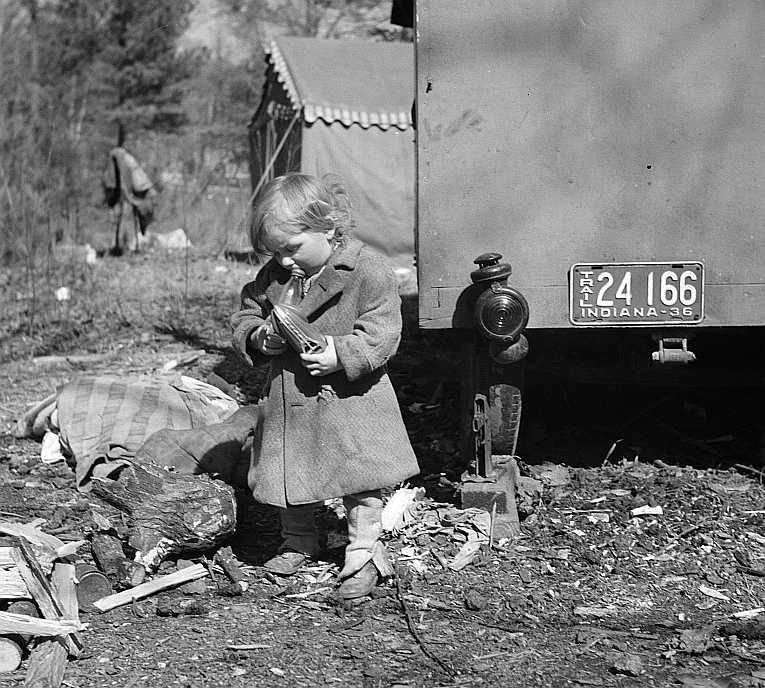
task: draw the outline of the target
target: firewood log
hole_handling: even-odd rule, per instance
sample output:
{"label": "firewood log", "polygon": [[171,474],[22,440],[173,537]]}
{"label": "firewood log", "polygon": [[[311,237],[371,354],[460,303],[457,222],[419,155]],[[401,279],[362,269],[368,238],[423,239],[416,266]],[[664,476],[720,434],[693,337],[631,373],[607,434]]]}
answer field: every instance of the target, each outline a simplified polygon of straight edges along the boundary
{"label": "firewood log", "polygon": [[233,487],[203,475],[191,475],[169,472],[152,462],[147,461],[140,464],[131,461],[128,466],[120,470],[117,479],[97,478],[93,480],[93,494],[126,511],[130,516],[129,538],[128,543],[136,552],[135,560],[149,571],[155,570],[164,559],[171,555],[200,552],[213,548],[231,535],[236,527],[236,505]]}
{"label": "firewood log", "polygon": [[[40,613],[38,607],[31,599],[19,599],[8,604],[5,610],[9,613],[29,616],[40,618]],[[21,634],[20,636],[26,644],[33,636],[29,634]]]}
{"label": "firewood log", "polygon": [[247,576],[241,571],[234,556],[230,546],[219,548],[214,557],[214,561],[219,564],[224,571],[226,575],[232,583],[238,585],[243,592],[247,591],[249,584],[247,580]]}
{"label": "firewood log", "polygon": [[[18,547],[13,549],[11,553],[21,575],[42,615],[47,619],[59,621],[64,618],[76,618],[76,594],[74,584],[74,567],[67,564],[57,563],[53,571],[53,582],[56,583],[58,577],[67,576],[67,580],[71,577],[71,585],[61,586],[57,584],[52,585],[44,574],[29,544],[21,538],[18,543]],[[82,643],[76,631],[61,637],[62,642],[71,656],[78,656],[82,650]],[[74,607],[74,616],[68,616],[72,603]],[[61,571],[67,572],[62,575]]]}
{"label": "firewood log", "polygon": [[61,685],[67,666],[67,650],[58,640],[46,640],[35,646],[32,650],[24,684],[24,688],[57,688]]}
{"label": "firewood log", "polygon": [[0,674],[15,671],[21,664],[23,652],[23,639],[19,636],[0,636]]}
{"label": "firewood log", "polygon": [[142,583],[145,579],[146,571],[143,566],[134,561],[127,559],[123,551],[121,542],[116,538],[104,533],[99,533],[93,536],[91,543],[91,550],[94,558],[100,569],[110,578],[116,589],[122,589],[134,587]]}
{"label": "firewood log", "polygon": [[15,566],[6,568],[0,568],[0,599],[12,599],[25,598],[29,596],[29,592],[18,571]]}
{"label": "firewood log", "polygon": [[[68,661],[68,653],[63,638],[44,640],[35,646],[31,652],[25,682],[25,688],[59,688],[63,680]],[[74,565],[57,562],[54,567],[51,580],[51,589],[55,594],[61,609],[63,619],[79,622],[75,569]]]}

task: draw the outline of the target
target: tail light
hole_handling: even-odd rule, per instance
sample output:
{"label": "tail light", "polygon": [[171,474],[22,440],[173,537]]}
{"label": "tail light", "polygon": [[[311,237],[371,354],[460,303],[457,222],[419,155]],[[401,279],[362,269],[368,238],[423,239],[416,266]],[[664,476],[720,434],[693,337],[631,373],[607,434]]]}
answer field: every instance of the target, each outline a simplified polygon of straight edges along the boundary
{"label": "tail light", "polygon": [[507,285],[507,280],[512,271],[510,263],[500,263],[502,256],[497,253],[487,253],[477,257],[474,261],[479,267],[471,273],[471,279],[479,288],[484,287],[476,301],[475,308],[475,320],[478,330],[490,343],[490,354],[498,363],[505,364],[522,359],[528,351],[528,342],[522,333],[529,321],[529,306],[527,300],[520,291]]}
{"label": "tail light", "polygon": [[478,299],[475,312],[477,325],[481,333],[490,340],[502,342],[517,339],[528,323],[529,315],[529,308],[527,300],[517,289],[493,282],[487,290],[482,293]]}

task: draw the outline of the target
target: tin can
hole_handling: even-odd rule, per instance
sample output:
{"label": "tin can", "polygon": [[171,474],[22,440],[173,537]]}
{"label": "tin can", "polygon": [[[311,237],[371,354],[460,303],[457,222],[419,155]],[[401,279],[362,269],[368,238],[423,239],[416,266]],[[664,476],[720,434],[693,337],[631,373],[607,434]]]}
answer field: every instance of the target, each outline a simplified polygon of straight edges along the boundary
{"label": "tin can", "polygon": [[108,578],[100,571],[95,567],[89,564],[81,563],[75,565],[75,572],[77,580],[77,595],[79,610],[85,612],[89,612],[94,610],[93,603],[102,598],[109,595],[113,592],[112,586]]}

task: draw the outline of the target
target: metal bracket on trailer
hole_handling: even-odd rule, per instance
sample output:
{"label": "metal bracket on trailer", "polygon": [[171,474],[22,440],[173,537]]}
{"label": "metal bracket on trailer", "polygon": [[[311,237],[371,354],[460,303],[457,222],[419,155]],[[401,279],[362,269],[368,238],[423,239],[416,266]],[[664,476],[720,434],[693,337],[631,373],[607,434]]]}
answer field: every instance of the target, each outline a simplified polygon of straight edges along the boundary
{"label": "metal bracket on trailer", "polygon": [[652,352],[652,360],[662,364],[668,363],[681,364],[687,364],[696,361],[696,357],[694,353],[688,349],[688,339],[677,337],[662,337],[658,339],[659,350]]}

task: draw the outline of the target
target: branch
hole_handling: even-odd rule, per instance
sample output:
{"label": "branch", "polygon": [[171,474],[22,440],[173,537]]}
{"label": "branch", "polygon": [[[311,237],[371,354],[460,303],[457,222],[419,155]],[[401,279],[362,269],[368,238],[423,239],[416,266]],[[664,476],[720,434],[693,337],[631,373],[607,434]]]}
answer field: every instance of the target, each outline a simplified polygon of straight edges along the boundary
{"label": "branch", "polygon": [[430,651],[427,647],[417,631],[409,609],[403,597],[398,569],[398,565],[394,564],[394,578],[396,586],[397,597],[404,613],[407,623],[408,629],[425,655],[435,662],[446,672],[451,676],[455,676],[456,672],[442,661],[439,657]]}

